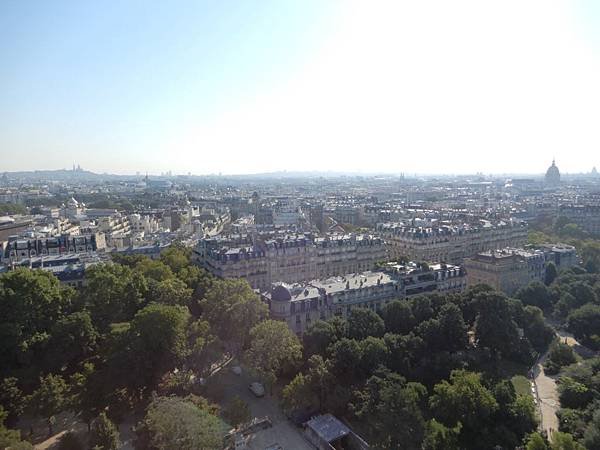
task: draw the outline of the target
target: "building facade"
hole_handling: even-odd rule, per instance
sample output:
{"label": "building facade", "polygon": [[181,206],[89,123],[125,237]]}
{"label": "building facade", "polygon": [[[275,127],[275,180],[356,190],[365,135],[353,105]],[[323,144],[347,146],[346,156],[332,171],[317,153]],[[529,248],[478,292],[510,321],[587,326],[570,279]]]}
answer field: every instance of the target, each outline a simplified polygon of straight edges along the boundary
{"label": "building facade", "polygon": [[476,226],[463,224],[459,225],[441,225],[425,227],[418,227],[405,223],[393,223],[379,224],[377,230],[384,238],[388,247],[390,259],[406,259],[412,261],[441,261],[456,264],[461,263],[466,258],[481,252],[500,249],[507,247],[519,247],[526,244],[528,229],[526,222],[510,220],[496,223],[484,222]]}
{"label": "building facade", "polygon": [[68,254],[77,254],[94,253],[100,250],[104,250],[106,246],[103,233],[94,233],[96,234],[72,235],[62,235],[54,237],[23,239],[16,239],[5,242],[2,251],[2,262],[7,263],[17,262],[34,257],[41,256],[52,256]]}
{"label": "building facade", "polygon": [[309,234],[301,234],[265,239],[255,236],[245,235],[232,238],[207,238],[200,241],[194,252],[196,262],[214,275],[221,278],[245,278],[254,289],[267,290],[275,282],[296,283],[313,279],[372,269],[375,263],[386,259],[386,248],[382,239],[371,235],[334,235],[323,238],[316,238]]}
{"label": "building facade", "polygon": [[269,304],[271,315],[274,319],[285,321],[293,332],[302,335],[316,320],[326,320],[334,316],[347,317],[354,307],[368,308],[376,312],[392,300],[436,292],[441,293],[462,292],[466,287],[467,283],[464,270],[457,266],[439,264],[427,267],[418,267],[414,265],[396,265],[390,264],[385,270],[356,273],[302,283],[274,283],[269,291],[262,293],[263,299]]}
{"label": "building facade", "polygon": [[473,257],[465,260],[465,269],[467,273],[467,281],[469,286],[480,284],[486,284],[508,295],[513,295],[521,288],[533,281],[543,281],[545,277],[546,257],[542,250],[529,250],[508,248],[498,251],[491,251],[479,253]]}

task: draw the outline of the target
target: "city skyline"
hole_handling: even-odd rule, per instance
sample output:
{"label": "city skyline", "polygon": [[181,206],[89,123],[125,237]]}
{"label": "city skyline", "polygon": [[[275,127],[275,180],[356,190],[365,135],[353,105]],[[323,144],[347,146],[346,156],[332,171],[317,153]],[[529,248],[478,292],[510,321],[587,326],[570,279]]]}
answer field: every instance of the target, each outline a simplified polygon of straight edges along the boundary
{"label": "city skyline", "polygon": [[5,63],[0,75],[4,91],[0,96],[0,147],[5,158],[3,171],[70,168],[72,160],[93,172],[123,174],[148,173],[243,174],[300,171],[364,173],[450,174],[542,174],[555,156],[562,173],[589,173],[598,163],[600,109],[600,33],[600,8],[591,1],[574,2],[504,2],[499,6],[470,1],[435,4],[434,10],[408,2],[381,2],[375,7],[362,2],[267,2],[229,5],[184,1],[147,10],[141,3],[94,5],[63,1],[49,5],[3,4],[0,8],[0,55]]}

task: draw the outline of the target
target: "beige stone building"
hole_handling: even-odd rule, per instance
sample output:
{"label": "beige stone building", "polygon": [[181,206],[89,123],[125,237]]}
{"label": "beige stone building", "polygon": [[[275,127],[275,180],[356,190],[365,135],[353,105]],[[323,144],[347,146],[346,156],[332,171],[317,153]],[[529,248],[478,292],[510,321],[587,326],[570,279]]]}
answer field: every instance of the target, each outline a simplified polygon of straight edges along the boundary
{"label": "beige stone building", "polygon": [[386,248],[382,239],[371,235],[333,235],[322,238],[315,238],[310,235],[300,234],[264,239],[254,236],[221,237],[202,239],[195,250],[195,259],[198,264],[219,278],[245,278],[254,289],[268,290],[273,282],[294,283],[348,273],[369,270],[375,268],[375,263],[386,259]]}
{"label": "beige stone building", "polygon": [[486,284],[509,295],[513,295],[519,289],[534,281],[543,281],[545,275],[546,257],[542,251],[534,250],[512,249],[508,248],[498,251],[482,252],[465,260],[464,265],[467,275],[467,283],[469,287],[478,284]]}
{"label": "beige stone building", "polygon": [[405,223],[395,223],[379,224],[377,230],[385,240],[389,250],[389,256],[393,259],[405,258],[412,261],[441,261],[456,264],[462,262],[464,258],[473,256],[480,252],[501,249],[507,247],[520,247],[526,243],[528,230],[526,223],[519,221],[502,221],[495,223],[484,221],[476,226],[466,224],[458,225],[443,224],[429,227],[415,227]]}
{"label": "beige stone building", "polygon": [[433,293],[462,292],[467,284],[464,270],[457,266],[437,264],[425,268],[414,265],[390,265],[384,271],[369,271],[358,273],[353,273],[301,283],[274,283],[269,291],[262,294],[264,300],[269,304],[271,315],[274,319],[285,321],[293,332],[302,335],[311,324],[318,320],[325,320],[334,316],[347,317],[354,308],[368,308],[376,312],[392,300]]}

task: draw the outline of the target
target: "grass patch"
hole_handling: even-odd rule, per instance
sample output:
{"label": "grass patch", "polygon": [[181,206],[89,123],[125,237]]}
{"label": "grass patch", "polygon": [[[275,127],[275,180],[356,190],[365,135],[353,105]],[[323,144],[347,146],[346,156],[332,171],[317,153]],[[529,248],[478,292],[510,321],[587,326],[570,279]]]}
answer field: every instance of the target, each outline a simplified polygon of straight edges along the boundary
{"label": "grass patch", "polygon": [[527,395],[531,396],[531,384],[529,379],[522,375],[516,375],[512,377],[511,381],[518,395]]}

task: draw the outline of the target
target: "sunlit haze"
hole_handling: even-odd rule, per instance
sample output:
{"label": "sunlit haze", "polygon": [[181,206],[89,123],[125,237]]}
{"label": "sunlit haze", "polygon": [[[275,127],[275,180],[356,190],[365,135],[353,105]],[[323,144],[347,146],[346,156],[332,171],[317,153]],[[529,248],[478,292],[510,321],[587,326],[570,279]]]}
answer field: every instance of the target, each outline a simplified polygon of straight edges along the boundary
{"label": "sunlit haze", "polygon": [[554,156],[562,172],[588,172],[600,162],[600,6],[592,0],[485,1],[272,1],[243,2],[180,1],[174,2],[41,2],[3,1],[0,6],[0,146],[3,171],[70,168],[74,161],[90,171],[115,173],[162,172],[205,174],[261,173],[281,170],[410,173],[543,173]]}

